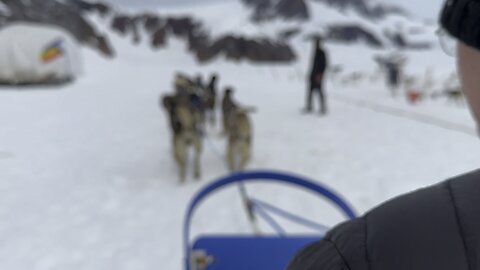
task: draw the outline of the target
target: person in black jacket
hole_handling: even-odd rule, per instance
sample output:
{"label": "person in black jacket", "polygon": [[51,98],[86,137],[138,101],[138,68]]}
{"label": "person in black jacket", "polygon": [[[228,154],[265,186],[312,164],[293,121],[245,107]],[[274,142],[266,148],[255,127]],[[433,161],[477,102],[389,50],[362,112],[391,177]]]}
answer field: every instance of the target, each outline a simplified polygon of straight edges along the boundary
{"label": "person in black jacket", "polygon": [[388,61],[390,62],[385,63],[385,68],[387,72],[388,82],[389,86],[393,96],[397,95],[396,94],[396,91],[399,85],[400,79],[399,80],[400,74],[400,68],[399,64],[393,61]]}
{"label": "person in black jacket", "polygon": [[320,104],[320,112],[322,115],[327,113],[327,107],[323,88],[323,84],[324,74],[327,67],[327,59],[326,54],[321,44],[321,39],[318,37],[315,41],[315,52],[310,76],[309,81],[309,86],[307,96],[307,102],[305,112],[311,112],[313,108],[313,103],[312,99],[315,92],[317,92],[319,96]]}
{"label": "person in black jacket", "polygon": [[[328,233],[323,240],[305,248],[290,263],[288,270],[442,270],[480,270],[480,171],[475,171],[411,193],[387,202],[357,219],[340,225]],[[480,78],[478,74],[480,67],[480,28],[480,3],[476,0],[448,0],[442,13],[441,21],[444,29],[457,39],[457,52],[459,72],[464,92],[476,121],[480,124]]]}

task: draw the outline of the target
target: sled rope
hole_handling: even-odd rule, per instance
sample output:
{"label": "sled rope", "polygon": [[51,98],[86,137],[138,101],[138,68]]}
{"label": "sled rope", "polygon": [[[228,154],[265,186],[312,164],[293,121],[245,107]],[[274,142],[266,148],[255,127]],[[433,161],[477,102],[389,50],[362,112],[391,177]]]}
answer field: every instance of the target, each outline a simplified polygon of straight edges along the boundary
{"label": "sled rope", "polygon": [[[252,202],[252,200],[249,196],[245,184],[242,182],[238,183],[238,188],[242,201],[245,210],[247,214],[247,217],[253,232],[258,235],[261,235],[254,209],[255,208]],[[225,160],[226,160],[219,150],[215,146],[214,144],[208,136],[205,136],[207,143],[214,154],[218,159],[228,167]]]}
{"label": "sled rope", "polygon": [[210,136],[205,135],[204,137],[207,142],[207,144],[212,151],[215,156],[217,156],[217,157],[220,161],[226,165],[225,159],[224,157],[214,144],[209,137]]}
{"label": "sled rope", "polygon": [[[295,223],[299,224],[311,229],[319,231],[321,234],[325,234],[330,228],[324,225],[318,223],[299,216],[288,212],[273,205],[266,202],[260,201],[262,200],[253,199],[253,202],[256,208],[266,210],[291,221]],[[279,232],[280,236],[282,234]]]}
{"label": "sled rope", "polygon": [[252,207],[256,210],[254,211],[259,214],[272,228],[276,231],[279,236],[284,237],[286,236],[286,232],[280,225],[266,210],[256,203],[252,203]]}
{"label": "sled rope", "polygon": [[[288,212],[264,201],[253,198],[249,196],[246,186],[243,182],[239,182],[237,186],[247,215],[247,217],[253,232],[257,235],[261,235],[261,232],[259,228],[257,216],[261,217],[279,236],[286,236],[286,230],[269,214],[271,213],[296,223],[324,234],[330,229],[326,226]],[[205,136],[208,146],[216,156],[226,165],[224,156],[218,149],[208,136]]]}

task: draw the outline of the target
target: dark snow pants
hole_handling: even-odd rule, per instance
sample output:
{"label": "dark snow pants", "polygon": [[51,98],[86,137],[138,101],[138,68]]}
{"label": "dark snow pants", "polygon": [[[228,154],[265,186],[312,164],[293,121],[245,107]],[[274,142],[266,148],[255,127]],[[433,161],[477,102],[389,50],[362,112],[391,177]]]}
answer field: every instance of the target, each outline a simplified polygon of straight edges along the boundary
{"label": "dark snow pants", "polygon": [[313,96],[314,94],[318,94],[319,98],[320,114],[326,114],[327,112],[326,98],[324,93],[323,86],[323,80],[317,81],[313,79],[311,79],[309,85],[309,87],[307,95],[307,103],[306,110],[308,111],[312,111],[313,109]]}

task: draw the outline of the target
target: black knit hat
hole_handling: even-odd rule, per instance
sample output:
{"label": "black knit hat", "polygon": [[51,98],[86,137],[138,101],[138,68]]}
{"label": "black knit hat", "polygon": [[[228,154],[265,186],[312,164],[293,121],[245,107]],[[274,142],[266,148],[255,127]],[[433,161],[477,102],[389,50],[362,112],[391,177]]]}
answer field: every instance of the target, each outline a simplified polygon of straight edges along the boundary
{"label": "black knit hat", "polygon": [[449,34],[468,45],[480,49],[480,0],[447,0],[441,15],[441,23],[443,27]]}

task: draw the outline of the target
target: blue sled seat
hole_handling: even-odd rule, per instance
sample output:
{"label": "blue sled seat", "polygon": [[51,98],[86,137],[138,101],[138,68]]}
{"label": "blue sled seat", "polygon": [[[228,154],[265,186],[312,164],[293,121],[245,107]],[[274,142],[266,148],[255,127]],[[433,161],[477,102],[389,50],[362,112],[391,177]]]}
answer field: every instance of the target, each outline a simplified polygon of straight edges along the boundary
{"label": "blue sled seat", "polygon": [[195,261],[195,270],[284,270],[295,254],[302,248],[309,244],[320,240],[320,236],[302,237],[289,236],[288,238],[272,236],[273,237],[237,236],[214,236],[210,237],[203,237],[194,242],[192,256]]}

